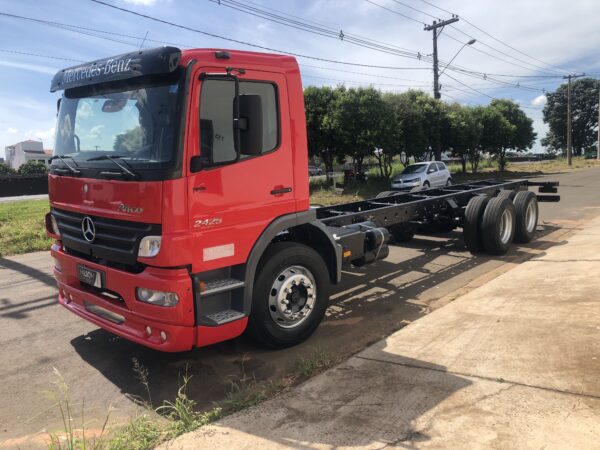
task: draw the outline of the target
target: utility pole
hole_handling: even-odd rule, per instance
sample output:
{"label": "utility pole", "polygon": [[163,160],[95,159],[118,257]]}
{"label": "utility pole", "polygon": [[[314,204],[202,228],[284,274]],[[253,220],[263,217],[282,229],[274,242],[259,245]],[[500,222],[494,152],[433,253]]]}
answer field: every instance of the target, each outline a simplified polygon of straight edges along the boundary
{"label": "utility pole", "polygon": [[573,165],[572,164],[572,127],[571,96],[571,80],[580,77],[585,76],[585,74],[577,75],[570,74],[562,77],[564,79],[568,79],[567,100],[567,161],[569,166]]}
{"label": "utility pole", "polygon": [[[458,21],[460,19],[456,16],[451,17],[453,18],[443,21],[433,21],[432,25],[424,26],[424,31],[433,31],[433,77],[434,75],[433,85],[434,99],[441,99],[439,79],[439,70],[438,55],[437,40],[442,31],[444,26]],[[437,138],[433,145],[434,159],[441,160],[441,137],[438,132]]]}
{"label": "utility pole", "polygon": [[433,72],[434,78],[433,83],[434,99],[441,99],[439,80],[439,70],[438,55],[437,40],[442,31],[444,26],[457,22],[460,19],[456,16],[451,17],[453,18],[447,20],[441,21],[433,21],[432,25],[425,26],[424,29],[426,31],[433,31]]}

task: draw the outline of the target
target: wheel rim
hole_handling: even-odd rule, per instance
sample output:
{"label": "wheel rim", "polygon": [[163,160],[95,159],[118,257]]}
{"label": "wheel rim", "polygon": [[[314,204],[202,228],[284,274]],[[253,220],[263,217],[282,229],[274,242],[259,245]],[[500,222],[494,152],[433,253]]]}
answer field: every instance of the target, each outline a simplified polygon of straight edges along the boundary
{"label": "wheel rim", "polygon": [[526,228],[529,233],[533,232],[536,226],[537,222],[537,208],[533,201],[528,204],[525,215],[525,220]]}
{"label": "wheel rim", "polygon": [[448,178],[446,185],[447,186],[451,186],[452,184],[451,180],[449,179]]}
{"label": "wheel rim", "polygon": [[301,266],[292,266],[284,270],[276,277],[269,294],[269,311],[272,319],[277,326],[288,329],[297,327],[307,319],[314,309],[317,294],[315,278],[309,270]]}
{"label": "wheel rim", "polygon": [[513,224],[511,211],[509,209],[505,209],[501,216],[500,225],[500,239],[503,244],[509,243],[512,232]]}

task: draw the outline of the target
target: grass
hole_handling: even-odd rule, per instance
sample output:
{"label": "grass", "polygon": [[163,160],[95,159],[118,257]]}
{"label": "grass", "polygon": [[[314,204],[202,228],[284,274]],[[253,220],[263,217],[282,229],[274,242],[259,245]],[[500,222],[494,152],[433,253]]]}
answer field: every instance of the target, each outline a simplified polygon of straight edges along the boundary
{"label": "grass", "polygon": [[[200,412],[195,410],[196,402],[188,397],[186,391],[191,378],[186,372],[181,378],[181,383],[174,401],[166,401],[160,406],[155,408],[147,401],[139,399],[143,405],[141,412],[124,425],[108,429],[107,425],[110,415],[110,409],[107,414],[102,428],[94,433],[86,427],[83,404],[80,415],[75,413],[77,409],[70,399],[68,385],[58,370],[54,369],[57,391],[57,403],[63,419],[63,429],[58,433],[50,433],[47,445],[49,450],[145,450],[153,448],[164,442],[213,422],[228,414],[248,408],[327,369],[337,362],[333,356],[324,350],[316,349],[312,354],[297,361],[295,372],[287,375],[278,380],[259,382],[253,374],[247,374],[244,367],[246,358],[242,358],[241,376],[231,376],[228,381],[230,385],[225,399],[211,410]],[[148,377],[149,373],[138,361],[134,361],[133,370],[137,379],[147,390],[148,397],[150,397]]]}
{"label": "grass", "polygon": [[45,234],[44,216],[49,210],[48,200],[26,200],[24,201],[6,202],[0,203],[0,256],[5,256],[49,249],[51,241]]}

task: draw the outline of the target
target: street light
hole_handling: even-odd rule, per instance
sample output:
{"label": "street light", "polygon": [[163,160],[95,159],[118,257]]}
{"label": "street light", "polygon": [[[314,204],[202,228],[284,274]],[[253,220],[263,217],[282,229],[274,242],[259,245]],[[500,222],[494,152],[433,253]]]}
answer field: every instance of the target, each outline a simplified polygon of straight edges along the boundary
{"label": "street light", "polygon": [[462,45],[462,46],[458,51],[446,65],[440,74],[439,77],[441,77],[445,71],[451,64],[462,50],[468,45],[474,45],[472,44],[476,43],[476,39],[472,39],[470,40]]}

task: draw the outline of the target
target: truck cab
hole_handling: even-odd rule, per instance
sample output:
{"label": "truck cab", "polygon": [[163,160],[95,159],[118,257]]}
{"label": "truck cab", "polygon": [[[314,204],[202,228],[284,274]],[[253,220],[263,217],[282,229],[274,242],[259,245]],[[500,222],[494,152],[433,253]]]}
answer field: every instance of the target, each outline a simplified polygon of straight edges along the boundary
{"label": "truck cab", "polygon": [[59,102],[56,143],[49,181],[51,211],[47,218],[49,234],[57,240],[50,250],[56,262],[54,272],[58,282],[60,303],[77,314],[114,333],[147,346],[166,351],[180,351],[232,338],[246,329],[255,272],[266,246],[289,225],[314,221],[309,205],[305,120],[300,74],[296,61],[291,57],[248,52],[207,49],[182,51],[171,46],[99,60],[58,72],[52,82],[51,91],[64,90]]}

